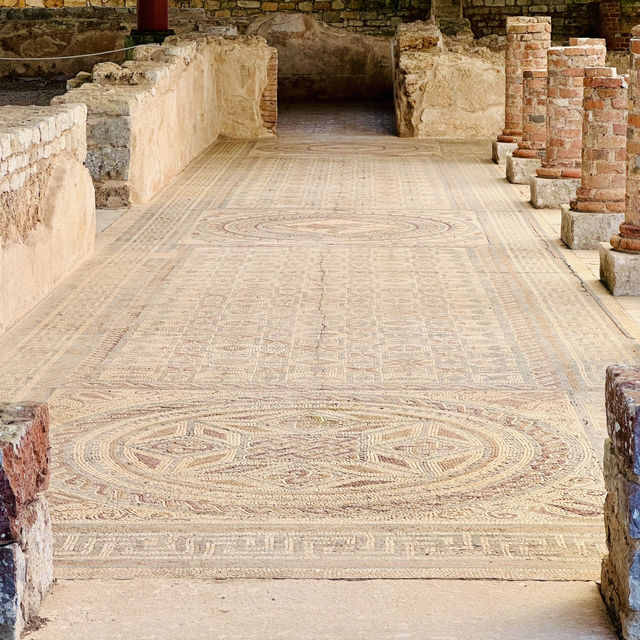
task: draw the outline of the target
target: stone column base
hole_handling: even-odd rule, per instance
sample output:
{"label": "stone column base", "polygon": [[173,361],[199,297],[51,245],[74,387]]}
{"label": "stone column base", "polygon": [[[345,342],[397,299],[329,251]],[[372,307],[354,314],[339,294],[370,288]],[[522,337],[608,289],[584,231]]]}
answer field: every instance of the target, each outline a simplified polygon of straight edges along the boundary
{"label": "stone column base", "polygon": [[506,177],[509,182],[515,184],[529,184],[531,178],[536,175],[536,170],[541,164],[540,158],[522,158],[511,155],[507,158],[506,165]]}
{"label": "stone column base", "polygon": [[493,140],[492,145],[492,159],[495,164],[505,164],[508,158],[518,146],[517,141],[516,143],[500,142],[496,140]]}
{"label": "stone column base", "polygon": [[615,251],[608,245],[600,245],[600,279],[614,296],[640,296],[640,254]]}
{"label": "stone column base", "polygon": [[581,178],[542,178],[535,176],[530,179],[531,194],[530,201],[535,208],[558,208],[562,205],[568,203],[575,198],[577,188],[581,185]]}
{"label": "stone column base", "polygon": [[619,226],[625,219],[624,213],[593,213],[574,211],[566,204],[561,206],[562,213],[561,232],[561,239],[570,249],[597,249],[604,242],[608,242],[610,237],[618,231]]}

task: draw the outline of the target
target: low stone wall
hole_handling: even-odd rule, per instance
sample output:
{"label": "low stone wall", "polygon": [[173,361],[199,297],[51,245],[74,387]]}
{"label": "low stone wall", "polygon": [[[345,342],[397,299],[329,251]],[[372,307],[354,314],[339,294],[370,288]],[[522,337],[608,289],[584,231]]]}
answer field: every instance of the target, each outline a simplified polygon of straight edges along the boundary
{"label": "low stone wall", "polygon": [[407,137],[444,137],[459,138],[496,136],[502,129],[505,105],[504,90],[505,82],[504,53],[492,51],[476,44],[471,37],[465,42],[459,38],[452,40],[444,38],[434,23],[416,22],[408,25],[400,25],[393,43],[394,77],[393,82],[398,136]]}
{"label": "low stone wall", "polygon": [[77,104],[57,107],[0,107],[0,335],[50,292],[64,276],[92,253],[94,244],[95,216],[93,185],[87,170],[83,165],[86,153],[86,107]]}
{"label": "low stone wall", "polygon": [[6,640],[18,640],[26,624],[36,615],[40,604],[53,583],[53,563],[51,525],[45,492],[49,484],[49,417],[47,405],[28,403],[17,404],[0,403],[0,637]]}
{"label": "low stone wall", "polygon": [[255,138],[274,135],[277,116],[277,52],[260,37],[225,38],[194,34],[189,36],[168,38],[162,46],[151,45],[135,49],[135,59],[120,66],[113,63],[102,63],[93,68],[92,81],[53,99],[54,104],[83,103],[88,107],[87,136],[88,150],[86,164],[94,181],[97,206],[102,207],[117,207],[146,202],[164,185],[220,136],[235,138]]}

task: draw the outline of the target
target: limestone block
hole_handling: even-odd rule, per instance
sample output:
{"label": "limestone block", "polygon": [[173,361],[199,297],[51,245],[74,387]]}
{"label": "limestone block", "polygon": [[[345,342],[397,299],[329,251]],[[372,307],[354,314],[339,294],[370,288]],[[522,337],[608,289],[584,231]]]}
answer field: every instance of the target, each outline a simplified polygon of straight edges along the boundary
{"label": "limestone block", "polygon": [[562,204],[561,238],[566,245],[572,249],[598,249],[601,243],[608,241],[612,234],[616,233],[620,224],[624,221],[624,214],[596,213],[573,211],[569,205]]}
{"label": "limestone block", "polygon": [[621,591],[618,578],[608,556],[603,559],[600,590],[603,598],[615,627],[620,635],[624,638],[629,640],[639,638],[640,636],[640,612],[636,612],[629,609],[624,603],[620,595]]}
{"label": "limestone block", "polygon": [[398,25],[396,33],[396,45],[400,51],[412,51],[443,50],[443,39],[441,31],[435,23],[431,22],[418,21],[410,23],[405,23]]}
{"label": "limestone block", "polygon": [[576,191],[581,182],[579,178],[542,178],[534,176],[530,180],[531,195],[530,200],[531,204],[536,208],[558,208],[575,198]]}
{"label": "limestone block", "polygon": [[26,510],[27,505],[34,501],[39,494],[47,489],[49,481],[49,419],[47,406],[42,404],[26,403],[18,405],[0,402],[0,541],[11,541],[20,540],[23,528],[30,526],[33,513]]}
{"label": "limestone block", "polygon": [[18,543],[0,546],[0,640],[19,640],[25,625],[25,620],[22,608],[26,582],[26,564],[24,555]]}
{"label": "limestone block", "polygon": [[628,253],[612,250],[610,246],[606,246],[600,245],[600,279],[614,296],[636,296],[640,295],[640,254]]}
{"label": "limestone block", "polygon": [[[506,174],[507,180],[513,184],[529,184],[530,180],[535,174],[536,169],[540,166],[540,160],[537,158],[525,158],[508,155],[506,162]],[[500,143],[496,140],[496,144],[507,144],[505,143]]]}
{"label": "limestone block", "polygon": [[[101,146],[97,148],[92,145],[87,152],[85,164],[94,180],[98,181],[105,180],[128,180],[129,176],[131,153],[130,148],[115,148],[108,146]],[[92,141],[95,145],[96,138],[94,137]]]}
{"label": "limestone block", "polygon": [[518,143],[506,142],[501,142],[493,139],[492,144],[492,159],[494,163],[501,165],[506,165],[507,160],[518,147]]}
{"label": "limestone block", "polygon": [[98,145],[110,145],[116,147],[127,147],[130,145],[131,131],[131,121],[130,117],[124,116],[119,117],[92,117],[87,120],[87,139],[93,149]]}

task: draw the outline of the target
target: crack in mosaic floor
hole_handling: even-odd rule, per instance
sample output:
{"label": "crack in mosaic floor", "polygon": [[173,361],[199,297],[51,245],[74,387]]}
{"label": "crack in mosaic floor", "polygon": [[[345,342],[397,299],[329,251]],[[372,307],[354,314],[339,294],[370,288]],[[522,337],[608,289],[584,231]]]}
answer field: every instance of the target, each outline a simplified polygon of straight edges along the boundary
{"label": "crack in mosaic floor", "polygon": [[52,417],[52,505],[57,575],[70,577],[156,575],[226,577],[451,577],[537,579],[595,579],[604,547],[601,471],[585,429],[603,431],[602,388],[606,364],[637,360],[636,347],[555,252],[536,233],[524,204],[488,161],[488,143],[400,140],[387,135],[388,119],[378,108],[350,110],[343,105],[322,118],[314,108],[285,109],[280,140],[221,141],[200,157],[147,207],[134,207],[100,234],[96,256],[0,341],[0,388],[4,398],[48,400]]}

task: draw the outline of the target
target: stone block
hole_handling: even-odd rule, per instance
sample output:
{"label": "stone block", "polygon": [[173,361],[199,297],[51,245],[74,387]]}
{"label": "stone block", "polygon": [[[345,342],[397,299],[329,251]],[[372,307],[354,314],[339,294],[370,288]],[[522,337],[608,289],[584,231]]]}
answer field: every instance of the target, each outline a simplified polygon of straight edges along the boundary
{"label": "stone block", "polygon": [[561,239],[570,249],[597,249],[603,242],[607,242],[612,234],[616,233],[620,224],[624,221],[624,214],[598,213],[581,212],[572,210],[569,205],[562,204]]}
{"label": "stone block", "polygon": [[25,508],[47,489],[49,480],[49,419],[47,406],[43,404],[29,403],[18,404],[0,403],[0,541],[16,541],[21,539],[23,529],[32,525],[34,513]]}
{"label": "stone block", "polygon": [[582,181],[578,178],[542,178],[535,176],[530,179],[531,194],[530,199],[531,204],[536,208],[558,208],[575,198],[576,191]]}
{"label": "stone block", "polygon": [[640,295],[640,254],[615,251],[609,246],[600,245],[600,279],[614,296],[636,296]]}
{"label": "stone block", "polygon": [[506,164],[508,158],[518,147],[517,142],[502,142],[495,140],[492,143],[492,159],[494,163],[501,165]]}
{"label": "stone block", "polygon": [[506,176],[508,181],[514,184],[529,184],[530,180],[535,174],[536,169],[540,166],[540,159],[536,158],[522,158],[511,155],[507,157],[506,166]]}
{"label": "stone block", "polygon": [[25,530],[21,541],[0,546],[0,640],[18,640],[25,625],[37,612],[43,599],[50,589],[53,582],[52,539],[49,512],[44,496],[39,496],[29,507],[34,513],[33,523]]}
{"label": "stone block", "polygon": [[24,597],[26,582],[26,564],[24,555],[18,543],[0,546],[0,640],[19,640],[25,625],[25,620],[23,610]]}
{"label": "stone block", "polygon": [[603,560],[602,565],[600,591],[611,618],[618,633],[625,639],[635,639],[640,638],[640,613],[631,610],[621,601],[619,581],[614,569],[610,561],[608,554]]}

